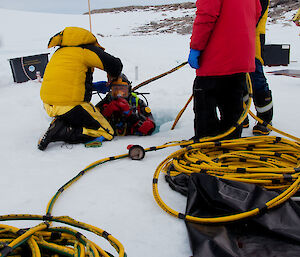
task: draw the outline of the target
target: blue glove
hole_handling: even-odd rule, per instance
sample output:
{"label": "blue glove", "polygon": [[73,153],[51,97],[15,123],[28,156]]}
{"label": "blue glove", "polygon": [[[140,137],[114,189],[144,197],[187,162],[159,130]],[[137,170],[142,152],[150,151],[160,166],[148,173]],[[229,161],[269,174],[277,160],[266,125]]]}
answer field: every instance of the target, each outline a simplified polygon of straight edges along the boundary
{"label": "blue glove", "polygon": [[198,69],[200,67],[199,64],[199,59],[201,52],[200,50],[190,49],[189,57],[188,58],[188,62],[191,67],[195,69]]}
{"label": "blue glove", "polygon": [[93,91],[96,91],[100,93],[104,94],[108,92],[109,92],[110,88],[110,86],[107,86],[107,81],[100,81],[92,83],[93,89]]}

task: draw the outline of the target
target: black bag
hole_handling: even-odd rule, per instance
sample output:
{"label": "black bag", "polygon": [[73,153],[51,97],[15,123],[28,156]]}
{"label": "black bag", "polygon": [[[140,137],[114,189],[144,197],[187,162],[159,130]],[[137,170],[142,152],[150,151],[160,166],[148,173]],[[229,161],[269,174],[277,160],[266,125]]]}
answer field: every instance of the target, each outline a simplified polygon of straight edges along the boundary
{"label": "black bag", "polygon": [[[300,256],[300,207],[293,200],[289,200],[280,206],[272,209],[258,216],[239,221],[224,224],[210,225],[205,225],[188,222],[186,224],[193,253],[193,257],[254,257],[271,257]],[[195,173],[189,177],[183,174],[175,178],[168,177],[167,180],[173,189],[187,195],[187,201],[186,214],[197,217],[214,217],[225,216],[250,210],[263,207],[265,203],[279,194],[273,191],[268,191],[259,186],[217,178],[209,175]]]}
{"label": "black bag", "polygon": [[17,58],[9,59],[10,64],[13,76],[15,82],[19,83],[37,79],[37,76],[40,76],[40,78],[43,78],[44,73],[46,66],[48,63],[48,57],[49,53],[44,53],[46,54],[41,54],[37,55],[21,57]]}

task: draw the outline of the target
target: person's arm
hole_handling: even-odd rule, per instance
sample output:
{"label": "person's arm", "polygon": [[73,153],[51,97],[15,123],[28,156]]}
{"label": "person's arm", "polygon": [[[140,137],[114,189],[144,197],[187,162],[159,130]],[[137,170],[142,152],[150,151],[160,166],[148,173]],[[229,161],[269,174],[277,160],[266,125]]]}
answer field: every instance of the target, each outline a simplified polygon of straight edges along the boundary
{"label": "person's arm", "polygon": [[134,123],[134,125],[133,127],[136,132],[136,134],[141,135],[151,135],[154,131],[156,127],[153,116],[151,112],[151,109],[145,104],[143,100],[139,99],[138,102],[139,110],[139,114],[136,115],[139,117],[139,121]]}
{"label": "person's arm", "polygon": [[222,2],[222,0],[197,0],[196,5],[197,8],[196,15],[193,25],[193,29],[190,44],[190,48],[196,50],[204,50],[210,36],[212,32],[216,22],[219,16]]}
{"label": "person's arm", "polygon": [[153,120],[148,117],[145,117],[145,119],[141,119],[133,125],[133,128],[134,134],[142,136],[151,135],[154,131],[156,126]]}
{"label": "person's arm", "polygon": [[266,23],[268,14],[269,4],[269,0],[256,0],[256,22],[258,27],[259,23]]}
{"label": "person's arm", "polygon": [[83,47],[84,49],[84,61],[88,67],[95,67],[103,70],[107,73],[109,78],[118,78],[120,75],[122,71],[123,65],[120,59],[109,54],[102,49],[96,46],[92,45],[87,45]]}
{"label": "person's arm", "polygon": [[107,94],[105,93],[109,92],[110,88],[111,88],[108,82],[106,81],[96,81],[98,82],[93,82],[92,85],[92,89],[93,91],[97,91],[98,93]]}

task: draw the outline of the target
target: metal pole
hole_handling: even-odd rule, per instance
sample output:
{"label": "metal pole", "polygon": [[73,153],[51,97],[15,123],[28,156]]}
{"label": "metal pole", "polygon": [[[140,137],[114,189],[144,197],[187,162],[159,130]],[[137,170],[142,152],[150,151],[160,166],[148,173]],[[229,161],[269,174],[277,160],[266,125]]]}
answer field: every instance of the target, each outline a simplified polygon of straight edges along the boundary
{"label": "metal pole", "polygon": [[90,4],[90,0],[88,0],[89,16],[90,30],[91,33],[92,31],[91,18]]}
{"label": "metal pole", "polygon": [[189,104],[193,98],[193,95],[191,95],[187,102],[180,112],[178,114],[171,128],[171,130],[173,130],[181,117],[183,113],[186,109]]}
{"label": "metal pole", "polygon": [[137,82],[138,78],[138,66],[135,66],[135,79]]}

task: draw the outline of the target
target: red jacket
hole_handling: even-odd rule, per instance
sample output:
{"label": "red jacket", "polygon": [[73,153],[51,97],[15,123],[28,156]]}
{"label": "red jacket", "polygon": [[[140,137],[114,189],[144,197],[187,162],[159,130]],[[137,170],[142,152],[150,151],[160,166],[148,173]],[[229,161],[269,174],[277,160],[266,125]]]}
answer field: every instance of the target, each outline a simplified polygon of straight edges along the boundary
{"label": "red jacket", "polygon": [[200,68],[196,70],[196,76],[215,76],[228,75],[238,73],[253,72],[255,69],[255,33],[256,25],[261,13],[261,6],[259,0],[197,0],[196,4],[197,10],[194,22],[190,45],[190,48],[202,51],[199,61]]}

